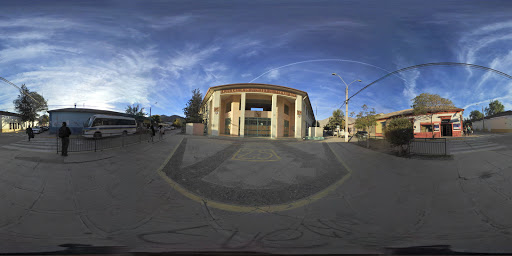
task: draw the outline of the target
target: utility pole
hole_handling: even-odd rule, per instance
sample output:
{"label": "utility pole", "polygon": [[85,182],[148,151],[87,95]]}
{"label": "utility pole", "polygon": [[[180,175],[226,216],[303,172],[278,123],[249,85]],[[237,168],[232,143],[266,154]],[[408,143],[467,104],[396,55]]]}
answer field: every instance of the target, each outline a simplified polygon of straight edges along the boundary
{"label": "utility pole", "polygon": [[484,122],[485,118],[485,115],[483,106],[482,105],[482,109],[483,119],[482,117],[483,126],[482,131],[484,131],[485,127],[485,120]]}

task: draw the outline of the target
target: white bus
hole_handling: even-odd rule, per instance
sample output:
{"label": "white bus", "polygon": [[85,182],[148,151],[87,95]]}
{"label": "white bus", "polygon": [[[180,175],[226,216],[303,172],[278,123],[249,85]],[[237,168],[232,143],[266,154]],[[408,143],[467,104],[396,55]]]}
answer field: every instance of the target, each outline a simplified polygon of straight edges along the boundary
{"label": "white bus", "polygon": [[83,134],[81,134],[85,137],[92,138],[98,138],[119,135],[135,134],[137,126],[134,118],[120,116],[104,115],[97,114],[92,116],[84,123]]}

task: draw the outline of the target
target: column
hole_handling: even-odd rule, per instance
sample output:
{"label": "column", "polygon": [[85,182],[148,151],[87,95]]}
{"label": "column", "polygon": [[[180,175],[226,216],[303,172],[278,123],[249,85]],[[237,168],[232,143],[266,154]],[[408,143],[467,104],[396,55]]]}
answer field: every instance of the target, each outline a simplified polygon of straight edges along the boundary
{"label": "column", "polygon": [[[301,95],[297,95],[296,97],[295,106],[295,113],[291,113],[295,116],[295,138],[302,138],[302,130],[303,119],[302,115],[303,103],[303,98]],[[297,114],[300,112],[302,114]]]}
{"label": "column", "polygon": [[277,129],[278,125],[277,112],[277,94],[273,94],[272,97],[272,107],[271,112],[272,110],[271,123],[271,138],[277,138]]}
{"label": "column", "polygon": [[245,115],[246,97],[246,93],[244,92],[245,93],[241,93],[241,99],[240,116],[240,132],[239,136],[242,137],[244,137],[245,121]]}
{"label": "column", "polygon": [[212,126],[212,135],[214,136],[218,136],[219,134],[219,129],[220,125],[219,124],[221,112],[220,103],[220,91],[215,91],[213,94],[213,107],[212,112],[213,110]]}

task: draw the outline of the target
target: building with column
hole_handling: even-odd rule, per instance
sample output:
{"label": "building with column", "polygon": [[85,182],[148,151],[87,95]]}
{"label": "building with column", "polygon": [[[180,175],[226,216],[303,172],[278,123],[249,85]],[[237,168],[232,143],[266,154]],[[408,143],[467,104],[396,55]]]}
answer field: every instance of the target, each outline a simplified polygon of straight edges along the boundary
{"label": "building with column", "polygon": [[268,137],[272,138],[287,137],[302,138],[308,135],[308,128],[314,125],[315,119],[312,107],[307,93],[299,90],[287,87],[276,85],[252,83],[239,83],[210,87],[205,95],[201,105],[201,112],[205,126],[206,133],[213,136],[226,135],[245,137]]}

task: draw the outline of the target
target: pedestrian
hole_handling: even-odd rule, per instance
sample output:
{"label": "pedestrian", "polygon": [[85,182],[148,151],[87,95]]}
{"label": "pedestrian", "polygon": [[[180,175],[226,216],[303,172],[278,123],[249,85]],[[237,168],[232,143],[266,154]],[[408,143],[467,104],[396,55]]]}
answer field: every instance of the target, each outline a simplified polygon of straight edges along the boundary
{"label": "pedestrian", "polygon": [[26,132],[28,135],[28,141],[30,141],[32,137],[33,139],[34,137],[33,129],[32,129],[29,125],[26,131]]}
{"label": "pedestrian", "polygon": [[63,122],[61,127],[60,127],[58,135],[61,139],[62,148],[61,153],[62,151],[62,156],[68,156],[67,151],[69,144],[69,136],[71,135],[71,131],[70,130],[67,126],[66,122]]}
{"label": "pedestrian", "polygon": [[470,126],[467,127],[468,137],[472,132],[472,130]]}
{"label": "pedestrian", "polygon": [[153,124],[151,124],[150,128],[151,138],[151,142],[155,141],[154,140],[155,133],[155,129]]}
{"label": "pedestrian", "polygon": [[159,140],[162,140],[163,138],[164,133],[165,135],[165,131],[162,125],[159,125]]}

